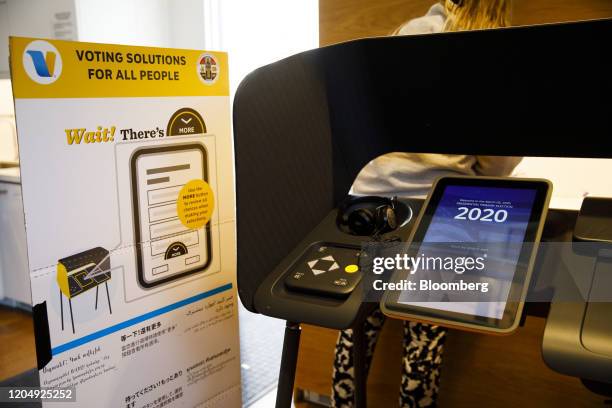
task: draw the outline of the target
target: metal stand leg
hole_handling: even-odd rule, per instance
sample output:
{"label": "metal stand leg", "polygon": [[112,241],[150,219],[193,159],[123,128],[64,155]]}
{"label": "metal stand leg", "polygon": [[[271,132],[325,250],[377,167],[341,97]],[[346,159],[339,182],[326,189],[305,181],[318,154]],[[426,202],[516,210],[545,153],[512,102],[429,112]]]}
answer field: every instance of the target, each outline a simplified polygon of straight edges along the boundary
{"label": "metal stand leg", "polygon": [[59,292],[60,300],[60,304],[61,322],[61,326],[62,332],[64,329],[64,322],[63,305],[63,296],[61,290]]}
{"label": "metal stand leg", "polygon": [[112,310],[110,300],[108,285],[108,281],[105,282],[105,283],[107,298],[108,305],[110,314],[112,314]]}
{"label": "metal stand leg", "polygon": [[276,408],[290,408],[293,395],[293,389],[297,362],[301,329],[300,324],[287,321],[285,330],[283,347],[276,400]]}
{"label": "metal stand leg", "polygon": [[71,321],[73,334],[75,333],[74,323],[73,316],[72,306],[71,302],[71,298],[69,298],[69,305]]}
{"label": "metal stand leg", "polygon": [[354,377],[355,390],[354,399],[355,408],[365,408],[367,405],[367,376],[368,372],[367,368],[366,347],[365,327],[363,319],[362,321],[360,318],[353,329],[353,355]]}
{"label": "metal stand leg", "polygon": [[98,302],[98,296],[99,290],[99,286],[96,286],[96,290],[95,305],[95,310],[97,310]]}

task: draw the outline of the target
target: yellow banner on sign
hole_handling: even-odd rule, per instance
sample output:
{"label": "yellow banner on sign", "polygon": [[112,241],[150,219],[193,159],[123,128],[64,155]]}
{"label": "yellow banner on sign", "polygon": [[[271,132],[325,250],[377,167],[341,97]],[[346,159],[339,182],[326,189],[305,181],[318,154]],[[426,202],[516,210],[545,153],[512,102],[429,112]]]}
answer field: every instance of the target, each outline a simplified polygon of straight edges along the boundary
{"label": "yellow banner on sign", "polygon": [[84,98],[109,97],[188,96],[229,96],[228,58],[226,53],[219,52],[131,46],[11,37],[10,42],[10,55],[12,86],[15,98]]}

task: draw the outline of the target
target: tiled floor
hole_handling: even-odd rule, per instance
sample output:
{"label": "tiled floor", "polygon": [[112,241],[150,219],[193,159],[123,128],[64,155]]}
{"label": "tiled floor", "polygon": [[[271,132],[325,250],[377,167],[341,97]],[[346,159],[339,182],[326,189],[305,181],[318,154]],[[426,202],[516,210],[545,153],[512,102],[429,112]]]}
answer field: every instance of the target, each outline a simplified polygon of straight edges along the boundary
{"label": "tiled floor", "polygon": [[[281,320],[268,317],[258,314],[253,314],[240,305],[239,315],[240,325],[243,406],[266,407],[273,407],[282,350],[282,346],[285,322]],[[272,391],[274,397],[270,397]],[[262,398],[262,402],[257,401]],[[250,405],[257,402],[255,405]]]}
{"label": "tiled floor", "polygon": [[276,398],[276,388],[274,388],[266,394],[262,396],[256,401],[252,404],[247,407],[249,408],[271,408],[275,406]]}

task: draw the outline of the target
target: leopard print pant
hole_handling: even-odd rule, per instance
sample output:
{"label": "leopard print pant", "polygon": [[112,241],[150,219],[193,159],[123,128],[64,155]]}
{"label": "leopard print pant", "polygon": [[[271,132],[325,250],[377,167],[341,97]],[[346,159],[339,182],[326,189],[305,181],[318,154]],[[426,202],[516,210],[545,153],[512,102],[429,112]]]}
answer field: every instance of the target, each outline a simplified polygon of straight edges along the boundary
{"label": "leopard print pant", "polygon": [[[403,356],[402,365],[402,379],[399,400],[399,406],[403,408],[426,407],[435,407],[439,385],[440,369],[444,344],[446,336],[446,329],[436,326],[411,322],[404,322]],[[340,332],[336,345],[336,350],[333,371],[332,406],[336,408],[352,408],[354,399],[353,332],[352,328]],[[366,353],[366,374],[369,369],[376,343],[386,317],[378,309],[365,319]]]}

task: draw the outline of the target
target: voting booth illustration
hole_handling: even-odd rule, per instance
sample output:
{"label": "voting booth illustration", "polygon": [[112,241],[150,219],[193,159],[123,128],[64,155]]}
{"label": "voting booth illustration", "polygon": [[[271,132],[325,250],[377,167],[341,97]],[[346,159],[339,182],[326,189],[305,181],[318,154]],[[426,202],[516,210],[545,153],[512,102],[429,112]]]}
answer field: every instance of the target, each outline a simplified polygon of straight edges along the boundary
{"label": "voting booth illustration", "polygon": [[[104,284],[109,313],[112,314],[112,310],[108,285],[111,278],[111,269],[109,251],[101,247],[97,247],[59,260],[57,266],[57,282],[60,289],[60,302],[61,324],[62,330],[64,330],[64,303],[63,298],[66,297],[68,302],[72,332],[75,333],[72,299],[94,288],[96,292],[94,309],[98,310],[99,286]],[[82,304],[79,308],[86,307]]]}
{"label": "voting booth illustration", "polygon": [[[234,100],[234,137],[237,185],[238,293],[247,310],[287,321],[276,407],[290,407],[302,322],[333,329],[353,328],[354,354],[355,407],[365,407],[367,372],[362,317],[380,303],[367,301],[367,271],[357,249],[338,264],[337,271],[346,269],[345,280],[330,279],[329,265],[309,264],[320,246],[327,248],[324,257],[342,258],[333,248],[363,248],[371,239],[341,231],[336,221],[358,172],[373,159],[389,152],[405,152],[501,156],[610,157],[610,99],[586,91],[610,85],[610,61],[601,58],[612,26],[611,20],[417,36],[362,39],[297,54],[254,71],[241,83]],[[590,298],[578,298],[574,329],[569,329],[556,297],[548,295],[514,310],[508,327],[519,325],[526,314],[546,317],[550,305],[551,312],[543,345],[545,360],[553,368],[608,387],[612,373],[612,352],[598,356],[590,352],[587,366],[578,364],[584,353],[570,351],[578,346],[580,313]],[[541,231],[542,241],[555,241],[571,248],[571,232],[578,213],[571,216],[553,209],[546,213],[548,192],[545,188],[537,205],[542,218],[534,228],[530,219],[527,230]],[[561,256],[535,256],[534,279],[543,284],[542,271],[554,274],[563,270]],[[377,239],[406,241],[417,224],[414,219]],[[603,303],[599,303],[597,309],[597,336],[612,341],[612,328],[602,323]],[[414,308],[410,314],[399,313],[394,317],[435,321]],[[420,198],[402,200],[417,214],[425,204]],[[519,292],[531,294],[533,289],[526,279]],[[480,219],[484,212],[470,214],[469,207],[462,216]],[[592,269],[574,271],[588,280]],[[334,286],[336,281],[350,289],[343,292]],[[542,292],[553,293],[560,288],[553,285]],[[499,212],[496,219],[505,221],[506,213]],[[501,307],[490,315],[504,316]],[[539,233],[533,234],[532,245],[539,241]],[[583,143],[581,135],[587,135],[592,143]],[[569,366],[582,368],[570,373]],[[488,216],[495,222],[495,211]]]}

